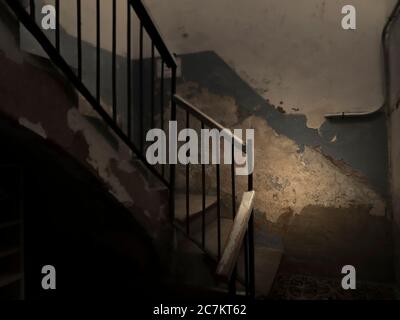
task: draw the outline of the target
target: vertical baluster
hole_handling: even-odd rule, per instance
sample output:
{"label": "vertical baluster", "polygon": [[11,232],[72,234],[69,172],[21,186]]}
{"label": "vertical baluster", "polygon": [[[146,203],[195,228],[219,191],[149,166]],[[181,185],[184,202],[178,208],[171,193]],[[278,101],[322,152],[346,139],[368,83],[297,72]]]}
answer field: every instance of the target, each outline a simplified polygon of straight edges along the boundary
{"label": "vertical baluster", "polygon": [[[160,112],[161,124],[160,126],[163,131],[164,129],[164,62],[161,58],[161,70],[160,89]],[[162,175],[164,178],[165,172],[165,165],[163,164],[161,169],[162,171]],[[162,152],[163,152],[167,151],[163,149]]]}
{"label": "vertical baluster", "polygon": [[[186,168],[186,231],[188,236],[190,233],[190,220],[189,222],[190,214],[190,202],[189,204],[190,199],[189,195],[190,191],[190,176],[189,178],[190,170],[190,164],[187,164],[185,170]],[[190,112],[186,111],[186,127],[188,130],[190,123],[190,118],[189,113]],[[186,141],[187,143],[189,140],[189,136]]]}
{"label": "vertical baluster", "polygon": [[[175,213],[175,166],[174,164],[170,164],[170,213],[171,221],[174,221]],[[176,92],[176,67],[172,67],[171,89],[171,121],[176,121],[176,103],[174,99],[174,96]]]}
{"label": "vertical baluster", "polygon": [[131,115],[131,89],[132,91],[131,84],[131,38],[131,15],[130,2],[131,1],[127,0],[127,119],[127,133],[130,140],[131,138]]}
{"label": "vertical baluster", "polygon": [[[245,257],[244,255],[244,265],[245,271],[244,269],[245,275],[245,288],[246,296],[251,296],[252,289],[251,288],[251,277],[250,272],[251,274],[250,266],[251,262],[250,261],[251,257],[250,256],[250,246],[253,245],[250,239],[249,225],[248,224],[247,230],[244,237],[244,243],[243,245]],[[252,191],[252,185],[250,189],[250,183],[248,183],[248,191]]]}
{"label": "vertical baluster", "polygon": [[[25,199],[24,192],[25,188],[24,177],[24,170],[21,168],[19,168],[19,202],[18,200],[19,206],[19,216],[22,222],[24,221],[24,197]],[[20,259],[21,273],[25,275],[25,248],[24,250],[25,244],[25,224],[21,222],[20,227],[20,243],[22,247],[22,249],[20,252]],[[25,283],[24,281],[20,281],[20,299],[24,301],[25,295]]]}
{"label": "vertical baluster", "polygon": [[56,0],[55,2],[56,18],[56,26],[55,37],[55,41],[57,52],[60,52],[60,0]]}
{"label": "vertical baluster", "polygon": [[116,0],[113,0],[112,11],[112,116],[115,123],[117,120],[117,102],[116,81]]}
{"label": "vertical baluster", "polygon": [[[220,190],[221,192],[220,179],[220,165],[219,162],[216,166],[217,184],[217,231],[218,251],[218,259],[220,259],[221,255],[221,195]],[[221,151],[217,150],[218,154],[219,153]]]}
{"label": "vertical baluster", "polygon": [[[255,294],[255,264],[254,243],[254,210],[251,214],[249,221],[248,229],[249,239],[249,290],[250,296],[254,298]],[[252,191],[254,189],[253,184],[253,173],[251,173],[248,177],[248,191]]]}
{"label": "vertical baluster", "polygon": [[161,117],[160,115],[161,121],[161,122],[160,126],[163,131],[164,127],[164,69],[165,65],[163,59],[161,59],[161,70],[160,89],[160,111]]}
{"label": "vertical baluster", "polygon": [[[205,164],[200,165],[202,166],[202,244],[203,250],[205,247],[205,232],[206,234],[205,227],[205,218],[206,200],[205,181]],[[204,127],[204,123],[202,122],[201,122],[201,128],[203,131]],[[200,151],[203,152],[203,150]]]}
{"label": "vertical baluster", "polygon": [[82,79],[82,43],[81,24],[81,0],[77,0],[77,36],[78,60],[78,76],[81,81]]}
{"label": "vertical baluster", "polygon": [[101,39],[100,32],[100,17],[101,11],[100,4],[100,0],[96,0],[96,99],[98,104],[100,105],[101,87],[101,82],[100,61],[100,48],[101,42],[100,44]]}
{"label": "vertical baluster", "polygon": [[141,21],[140,25],[139,46],[139,64],[140,62],[139,71],[139,78],[140,82],[139,95],[139,107],[140,113],[139,111],[140,117],[139,115],[140,135],[140,150],[143,154],[144,132],[144,127],[143,123],[144,121],[143,117],[144,101],[144,85],[143,72],[144,74],[143,67],[143,25]]}
{"label": "vertical baluster", "polygon": [[[234,154],[235,144],[234,138],[232,138],[232,145],[231,149],[232,155],[231,174],[232,202],[232,215],[233,219],[235,218],[236,214],[236,191],[235,170],[235,158]],[[237,270],[237,266],[236,264],[233,272],[229,286],[229,290],[231,294],[236,294],[236,280]]]}
{"label": "vertical baluster", "polygon": [[35,0],[30,0],[30,13],[31,17],[35,22],[35,11],[36,13],[35,6]]}
{"label": "vertical baluster", "polygon": [[153,42],[152,41],[151,52],[151,129],[155,128],[154,127],[154,116],[155,98],[154,96],[155,94],[155,50],[154,51],[155,47]]}
{"label": "vertical baluster", "polygon": [[244,258],[245,277],[244,281],[245,283],[246,296],[249,296],[249,273],[249,255],[248,236],[249,234],[247,230],[244,237],[244,241],[243,245],[245,257]]}
{"label": "vertical baluster", "polygon": [[232,218],[234,219],[236,215],[236,188],[235,169],[235,142],[233,137],[232,139],[232,143],[231,150],[232,154],[231,175],[231,181],[232,201]]}

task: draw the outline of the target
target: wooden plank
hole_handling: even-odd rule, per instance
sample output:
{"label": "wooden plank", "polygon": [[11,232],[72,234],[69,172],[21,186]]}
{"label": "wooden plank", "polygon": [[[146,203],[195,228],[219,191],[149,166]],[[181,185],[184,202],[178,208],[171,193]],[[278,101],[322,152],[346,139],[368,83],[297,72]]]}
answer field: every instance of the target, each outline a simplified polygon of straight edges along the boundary
{"label": "wooden plank", "polygon": [[235,218],[233,226],[230,233],[224,250],[221,258],[218,264],[216,272],[217,276],[225,280],[229,280],[232,274],[235,265],[239,256],[243,241],[247,228],[250,216],[252,212],[254,207],[255,191],[251,191],[244,193],[239,209]]}

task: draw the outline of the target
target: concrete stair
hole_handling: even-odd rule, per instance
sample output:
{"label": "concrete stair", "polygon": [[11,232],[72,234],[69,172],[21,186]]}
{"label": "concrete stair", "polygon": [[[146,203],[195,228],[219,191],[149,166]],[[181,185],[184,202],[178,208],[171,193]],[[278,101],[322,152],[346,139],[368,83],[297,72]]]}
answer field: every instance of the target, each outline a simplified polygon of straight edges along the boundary
{"label": "concrete stair", "polygon": [[[190,194],[189,211],[189,233],[194,234],[201,233],[202,227],[202,219],[203,199],[201,194]],[[181,227],[186,229],[187,212],[186,207],[186,194],[182,193],[177,193],[175,197],[175,215],[176,223]],[[217,204],[217,197],[207,195],[205,198],[205,224],[208,229],[208,225],[217,219],[217,212],[216,208]]]}

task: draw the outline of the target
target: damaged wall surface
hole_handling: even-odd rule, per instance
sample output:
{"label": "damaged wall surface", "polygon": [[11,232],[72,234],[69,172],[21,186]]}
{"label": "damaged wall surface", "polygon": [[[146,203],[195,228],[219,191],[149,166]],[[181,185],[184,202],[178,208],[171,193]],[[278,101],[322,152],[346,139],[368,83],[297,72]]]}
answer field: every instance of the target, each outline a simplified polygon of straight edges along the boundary
{"label": "damaged wall surface", "polygon": [[377,109],[383,104],[383,82],[380,38],[384,25],[396,2],[395,0],[355,0],[350,2],[357,9],[357,30],[347,31],[341,29],[342,7],[349,4],[348,1],[306,0],[295,1],[289,0],[253,0],[244,2],[224,0],[189,1],[173,0],[169,1],[145,0],[171,48],[179,54],[183,54],[209,50],[213,50],[227,62],[234,70],[266,99],[276,106],[280,106],[288,113],[303,114],[307,115],[307,125],[312,128],[319,128],[324,120],[324,114],[331,112],[370,111]]}
{"label": "damaged wall surface", "polygon": [[[364,280],[390,281],[392,276],[392,249],[386,221],[386,202],[383,195],[386,182],[386,137],[381,129],[377,134],[376,145],[383,139],[382,148],[368,159],[363,160],[363,154],[341,160],[338,150],[344,141],[349,145],[342,132],[328,132],[331,153],[338,157],[329,157],[319,146],[319,136],[324,136],[323,113],[338,111],[369,111],[381,105],[383,100],[379,42],[381,29],[394,1],[354,1],[359,11],[359,30],[345,33],[340,27],[342,1],[303,0],[298,2],[269,0],[233,4],[224,0],[204,2],[186,1],[161,2],[157,0],[147,0],[148,4],[172,48],[179,54],[207,50],[214,50],[255,90],[264,102],[269,100],[281,116],[276,122],[263,103],[252,104],[255,100],[239,87],[233,87],[229,78],[224,78],[220,69],[208,70],[207,60],[194,59],[198,69],[206,69],[215,86],[207,87],[206,82],[192,80],[185,68],[177,91],[213,118],[229,128],[256,128],[256,155],[255,184],[257,193],[256,208],[258,215],[257,228],[268,230],[269,242],[283,242],[286,251],[282,269],[292,272],[322,274],[328,276],[340,276],[340,265],[355,264]],[[104,127],[100,132],[92,125],[100,119],[85,116],[81,111],[87,108],[76,100],[64,104],[63,84],[56,83],[50,90],[39,84],[49,82],[48,76],[42,76],[40,68],[27,65],[23,58],[16,62],[3,57],[1,62],[8,66],[2,73],[4,82],[10,74],[20,75],[13,78],[7,96],[18,96],[4,105],[7,113],[40,135],[66,146],[73,153],[80,154],[80,160],[93,170],[109,186],[112,193],[129,207],[135,205],[148,210],[150,231],[155,220],[159,226],[163,224],[166,208],[159,207],[164,195],[161,190],[150,190],[144,195],[140,188],[146,181],[129,162],[127,149]],[[24,100],[12,86],[31,90],[41,94],[39,101],[54,113],[31,112],[28,107],[29,99]],[[74,37],[76,22],[66,17],[61,17],[61,23],[68,34]],[[92,25],[84,25],[83,38],[89,43],[94,43],[94,19]],[[95,1],[85,1],[84,15],[93,15]],[[118,26],[119,39],[126,39],[123,26],[125,17],[121,15]],[[110,50],[110,27],[102,40],[104,50]],[[125,42],[118,40],[118,53],[123,57],[126,51]],[[241,99],[223,90],[230,86]],[[306,114],[305,118],[289,118],[289,114]],[[49,91],[53,101],[58,101],[55,107],[47,101]],[[367,171],[377,163],[377,171],[369,175]],[[21,76],[27,79],[22,88],[18,80]],[[320,130],[301,131],[306,126]],[[72,8],[76,3],[63,2]],[[256,112],[264,108],[264,116]],[[106,22],[111,16],[101,16]],[[119,6],[117,16],[122,12]]]}
{"label": "damaged wall surface", "polygon": [[[392,256],[393,252],[390,225],[386,219],[386,200],[368,181],[365,176],[344,163],[325,156],[319,149],[307,146],[300,147],[295,141],[275,131],[265,118],[242,112],[234,97],[217,94],[193,82],[182,82],[178,87],[178,92],[196,106],[228,128],[255,128],[255,170],[254,183],[257,194],[255,206],[258,218],[256,224],[259,236],[263,234],[270,246],[284,249],[284,256],[280,270],[284,272],[335,277],[339,276],[341,266],[348,264],[356,265],[361,280],[391,282],[393,275]],[[192,167],[190,181],[201,181],[200,174]],[[222,181],[229,181],[229,168],[221,167]],[[213,190],[208,184],[216,173],[207,169],[207,190]],[[246,190],[246,181],[238,180],[240,190]],[[223,183],[223,192],[229,194],[230,190],[229,184]],[[183,117],[178,115],[178,120]]]}
{"label": "damaged wall surface", "polygon": [[107,126],[95,112],[88,116],[87,111],[90,107],[47,60],[31,56],[20,51],[17,39],[18,31],[18,24],[3,10],[0,28],[0,32],[7,36],[1,37],[0,46],[0,81],[1,87],[0,96],[2,116],[8,117],[42,137],[47,142],[60,146],[82,164],[104,184],[112,195],[129,210],[143,214],[135,214],[135,218],[141,223],[155,241],[169,234],[166,225],[168,206],[168,193],[167,189],[151,177],[145,169],[133,158],[128,148]]}
{"label": "damaged wall surface", "polygon": [[[290,0],[253,0],[244,3],[225,0],[199,2],[192,0],[187,1],[175,0],[169,1],[147,0],[145,1],[171,50],[179,55],[211,50],[217,53],[223,59],[254,89],[266,100],[283,109],[286,113],[306,115],[307,127],[319,129],[325,120],[324,115],[328,113],[345,112],[367,112],[375,110],[382,106],[384,101],[382,63],[382,56],[380,44],[383,27],[397,0],[356,0],[352,2],[357,11],[357,30],[343,31],[341,24],[343,6],[347,5],[347,1],[303,0],[294,2]],[[95,22],[96,6],[96,0],[82,1],[82,38],[88,45],[96,45],[96,26]],[[119,56],[127,55],[126,36],[126,9],[124,1],[117,1],[117,32],[116,51]],[[76,38],[76,17],[69,13],[76,12],[76,3],[72,1],[62,1],[60,22],[65,33]],[[101,4],[101,22],[112,26],[112,0],[103,0]],[[101,46],[104,50],[111,51],[112,45],[112,28],[104,28],[101,33]],[[138,37],[139,26],[137,19],[132,18],[133,37]],[[145,34],[144,57],[149,56],[151,46],[149,40]],[[132,46],[133,57],[138,57],[138,46]],[[42,0],[42,4],[53,4],[53,0]],[[68,45],[61,50],[75,50]]]}

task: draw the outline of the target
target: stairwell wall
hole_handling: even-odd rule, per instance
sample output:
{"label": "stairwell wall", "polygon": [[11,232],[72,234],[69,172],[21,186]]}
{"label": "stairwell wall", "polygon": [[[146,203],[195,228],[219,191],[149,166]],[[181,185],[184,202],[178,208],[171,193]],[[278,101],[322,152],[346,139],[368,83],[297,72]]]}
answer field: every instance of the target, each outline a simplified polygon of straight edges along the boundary
{"label": "stairwell wall", "polygon": [[82,105],[86,105],[86,109],[92,108],[75,90],[50,62],[44,59],[33,56],[20,50],[19,43],[19,26],[15,18],[4,4],[0,6],[0,110],[1,116],[11,119],[42,137],[44,143],[55,144],[63,149],[78,161],[99,179],[99,183],[104,185],[114,197],[130,211],[152,238],[156,245],[161,245],[160,252],[166,254],[168,245],[172,243],[167,221],[168,213],[168,190],[156,180],[152,178],[138,162],[132,160],[132,154],[128,148],[107,126],[100,118],[94,114],[88,115],[82,112]]}

